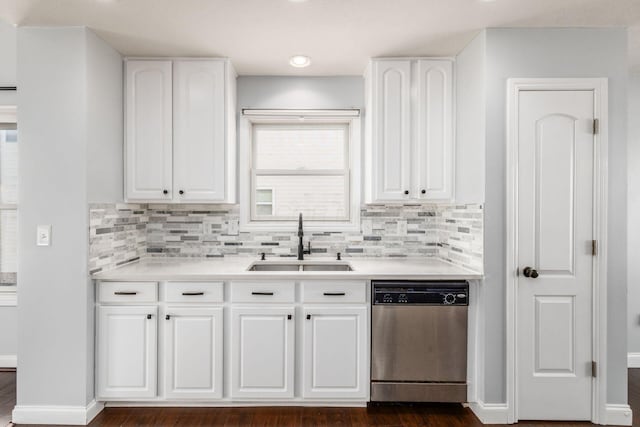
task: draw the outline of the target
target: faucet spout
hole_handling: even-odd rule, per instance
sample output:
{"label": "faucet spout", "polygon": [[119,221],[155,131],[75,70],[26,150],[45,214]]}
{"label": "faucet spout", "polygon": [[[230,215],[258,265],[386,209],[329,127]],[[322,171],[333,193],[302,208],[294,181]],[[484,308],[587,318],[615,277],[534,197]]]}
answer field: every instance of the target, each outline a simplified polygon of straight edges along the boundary
{"label": "faucet spout", "polygon": [[301,261],[302,260],[304,259],[304,254],[303,235],[304,237],[303,228],[303,220],[302,213],[299,214],[298,235],[299,239],[298,250],[298,255],[297,259]]}

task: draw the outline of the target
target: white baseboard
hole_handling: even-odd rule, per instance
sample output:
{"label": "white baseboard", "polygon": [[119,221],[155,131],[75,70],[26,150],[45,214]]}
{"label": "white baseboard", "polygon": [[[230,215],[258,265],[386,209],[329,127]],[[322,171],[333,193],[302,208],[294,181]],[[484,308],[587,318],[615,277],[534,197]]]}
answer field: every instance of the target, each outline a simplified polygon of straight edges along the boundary
{"label": "white baseboard", "polygon": [[631,407],[626,404],[606,404],[606,417],[605,421],[606,425],[632,426],[632,420],[633,420]]}
{"label": "white baseboard", "polygon": [[0,355],[0,368],[16,368],[17,366],[17,356],[15,355]]}
{"label": "white baseboard", "polygon": [[19,425],[24,424],[69,425],[86,425],[97,415],[103,410],[104,404],[95,400],[85,407],[81,406],[43,406],[21,405],[14,408],[12,415],[12,422]]}
{"label": "white baseboard", "polygon": [[506,404],[500,404],[486,403],[480,401],[476,402],[470,402],[469,406],[478,419],[484,424],[508,424],[508,408]]}
{"label": "white baseboard", "polygon": [[640,353],[628,353],[628,368],[640,368]]}

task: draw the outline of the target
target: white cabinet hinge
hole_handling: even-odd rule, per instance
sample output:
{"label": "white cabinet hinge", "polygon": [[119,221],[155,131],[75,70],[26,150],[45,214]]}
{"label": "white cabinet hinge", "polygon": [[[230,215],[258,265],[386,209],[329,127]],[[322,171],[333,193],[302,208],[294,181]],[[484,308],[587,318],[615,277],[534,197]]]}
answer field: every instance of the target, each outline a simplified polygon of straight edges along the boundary
{"label": "white cabinet hinge", "polygon": [[596,135],[599,133],[599,118],[598,120],[597,118],[593,120],[593,134]]}

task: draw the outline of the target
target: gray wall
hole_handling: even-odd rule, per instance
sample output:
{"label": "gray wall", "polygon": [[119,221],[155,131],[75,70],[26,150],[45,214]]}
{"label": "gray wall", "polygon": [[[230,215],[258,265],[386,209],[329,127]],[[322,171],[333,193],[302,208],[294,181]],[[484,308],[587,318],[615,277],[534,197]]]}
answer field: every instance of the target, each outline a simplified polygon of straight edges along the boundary
{"label": "gray wall", "polygon": [[349,76],[341,77],[254,77],[238,77],[237,84],[237,100],[238,112],[245,108],[268,109],[327,109],[350,108],[364,108],[364,79],[360,77]]}
{"label": "gray wall", "polygon": [[123,200],[124,163],[123,158],[123,63],[121,55],[91,31],[87,31],[87,98],[87,118],[88,194],[89,202],[111,202]]}
{"label": "gray wall", "polygon": [[485,305],[484,312],[486,333],[485,348],[485,401],[491,403],[505,402],[505,194],[506,80],[513,77],[609,77],[609,165],[608,288],[608,389],[607,402],[612,403],[627,403],[626,340],[626,274],[626,196],[627,180],[626,173],[627,95],[627,38],[625,29],[488,29],[486,33],[486,88],[487,98],[485,238],[485,281],[483,287]]}
{"label": "gray wall", "polygon": [[[0,20],[0,57],[3,59],[0,62],[0,86],[12,86],[16,84],[16,28],[12,25]],[[15,92],[0,92],[0,105],[16,105],[16,96]]]}
{"label": "gray wall", "polygon": [[[12,86],[16,84],[16,28],[12,25],[0,20],[0,59],[0,86]],[[4,307],[0,306],[0,355],[17,355],[17,309],[14,307]],[[16,105],[17,99],[15,92],[0,91],[0,105]]]}
{"label": "gray wall", "polygon": [[628,95],[629,96],[628,127],[628,226],[628,331],[628,353],[640,353],[640,220],[640,107],[640,73],[634,73],[630,75]]}
{"label": "gray wall", "polygon": [[[111,188],[94,189],[88,171],[97,161],[92,145],[97,135],[88,127],[104,119],[117,128],[108,135],[122,135],[121,122],[113,118],[122,115],[122,105],[116,106],[98,85],[116,88],[121,84],[120,58],[85,28],[46,28],[22,27],[18,30],[18,95],[20,151],[19,268],[20,275],[18,317],[18,370],[17,405],[44,405],[85,406],[93,397],[93,291],[89,284],[87,266],[88,230],[88,201],[93,195],[120,194],[121,189]],[[36,248],[34,236],[37,224],[52,224],[52,246]],[[122,144],[120,136],[118,140],[100,139],[100,144]],[[103,160],[111,164],[122,160],[116,155]],[[89,100],[92,95],[105,99]]]}
{"label": "gray wall", "polygon": [[486,51],[486,33],[481,31],[460,53],[456,58],[456,162],[455,195],[456,203],[460,204],[477,203],[484,203],[485,177],[485,154],[486,98],[485,89],[486,67],[485,63]]}
{"label": "gray wall", "polygon": [[16,355],[17,345],[17,330],[16,326],[17,314],[17,307],[0,307],[0,356]]}

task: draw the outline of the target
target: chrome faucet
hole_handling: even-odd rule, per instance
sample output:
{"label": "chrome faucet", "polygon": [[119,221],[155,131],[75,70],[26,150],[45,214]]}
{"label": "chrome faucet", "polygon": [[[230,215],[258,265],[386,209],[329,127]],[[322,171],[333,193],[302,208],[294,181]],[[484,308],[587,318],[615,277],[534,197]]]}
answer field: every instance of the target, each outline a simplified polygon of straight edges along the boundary
{"label": "chrome faucet", "polygon": [[307,254],[311,255],[311,243],[309,240],[308,245],[308,250],[304,250],[303,237],[304,236],[303,229],[303,220],[302,213],[299,214],[298,235],[299,239],[298,250],[298,255],[297,259],[300,260],[304,260],[304,255]]}

